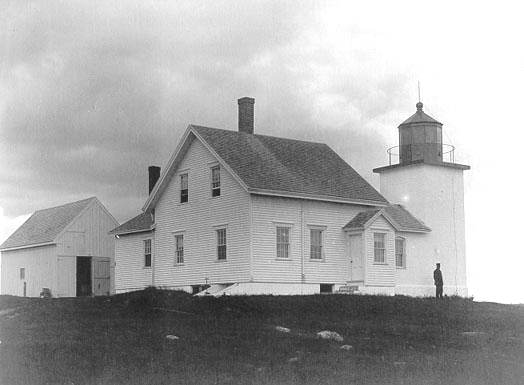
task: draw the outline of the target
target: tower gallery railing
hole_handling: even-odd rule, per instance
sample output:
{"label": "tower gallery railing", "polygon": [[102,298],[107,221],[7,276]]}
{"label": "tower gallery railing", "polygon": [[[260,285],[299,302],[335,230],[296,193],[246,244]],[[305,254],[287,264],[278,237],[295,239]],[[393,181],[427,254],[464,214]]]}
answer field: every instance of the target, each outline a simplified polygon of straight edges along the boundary
{"label": "tower gallery railing", "polygon": [[449,144],[433,143],[424,143],[422,144],[396,146],[389,148],[387,151],[389,158],[389,165],[394,165],[414,159],[427,158],[420,155],[421,153],[430,154],[430,157],[443,162],[455,163],[454,155],[455,147]]}

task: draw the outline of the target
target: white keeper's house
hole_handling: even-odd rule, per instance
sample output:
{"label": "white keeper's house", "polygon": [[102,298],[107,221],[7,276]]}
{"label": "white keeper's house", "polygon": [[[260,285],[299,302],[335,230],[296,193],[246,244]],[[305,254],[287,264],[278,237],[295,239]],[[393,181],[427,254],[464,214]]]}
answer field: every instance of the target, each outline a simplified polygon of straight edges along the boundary
{"label": "white keeper's house", "polygon": [[108,295],[114,293],[114,279],[113,275],[114,257],[114,236],[107,233],[119,224],[96,197],[86,199],[50,208],[35,211],[0,247],[1,255],[1,294],[36,297],[46,293],[54,297],[69,297],[99,295]]}
{"label": "white keeper's house", "polygon": [[399,126],[399,146],[390,153],[399,157],[389,165],[373,170],[380,174],[381,194],[325,144],[254,134],[254,98],[239,98],[239,126],[237,131],[190,125],[161,174],[158,167],[149,167],[150,194],[143,207],[143,213],[111,231],[115,238],[115,287],[117,293],[145,288],[149,286],[215,294],[302,294],[346,292],[421,295],[434,294],[433,271],[437,262],[442,264],[445,294],[467,295],[464,222],[463,171],[470,167],[454,163],[447,146],[442,143],[442,124],[423,112],[421,103],[417,104],[417,112]]}

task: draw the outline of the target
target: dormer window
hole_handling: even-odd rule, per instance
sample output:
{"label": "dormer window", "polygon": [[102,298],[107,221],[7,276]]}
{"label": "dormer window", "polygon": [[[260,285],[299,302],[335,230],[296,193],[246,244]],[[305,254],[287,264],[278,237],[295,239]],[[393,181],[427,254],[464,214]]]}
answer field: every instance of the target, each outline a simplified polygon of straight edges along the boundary
{"label": "dormer window", "polygon": [[220,166],[215,166],[211,168],[211,183],[212,197],[216,197],[221,195],[220,186]]}
{"label": "dormer window", "polygon": [[180,203],[184,203],[188,202],[188,174],[186,173],[181,175],[180,176]]}

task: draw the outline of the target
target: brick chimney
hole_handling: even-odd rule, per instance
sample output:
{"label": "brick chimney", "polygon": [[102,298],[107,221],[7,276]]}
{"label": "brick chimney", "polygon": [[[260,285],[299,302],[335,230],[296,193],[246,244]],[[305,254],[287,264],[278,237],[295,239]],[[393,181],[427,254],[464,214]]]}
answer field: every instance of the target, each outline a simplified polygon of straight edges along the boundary
{"label": "brick chimney", "polygon": [[238,128],[239,132],[242,132],[250,134],[254,134],[254,107],[255,99],[248,97],[244,97],[239,99],[238,100],[238,104],[239,108],[238,113]]}
{"label": "brick chimney", "polygon": [[149,166],[148,168],[149,182],[149,193],[150,195],[154,187],[160,176],[160,174],[161,168],[157,166]]}

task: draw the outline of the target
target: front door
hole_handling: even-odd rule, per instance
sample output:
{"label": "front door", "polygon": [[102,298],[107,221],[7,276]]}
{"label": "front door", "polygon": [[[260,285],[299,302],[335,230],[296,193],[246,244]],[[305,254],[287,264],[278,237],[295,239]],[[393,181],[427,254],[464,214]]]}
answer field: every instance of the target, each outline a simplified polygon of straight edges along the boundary
{"label": "front door", "polygon": [[362,234],[356,235],[350,235],[350,281],[364,281],[363,257],[362,252]]}
{"label": "front door", "polygon": [[76,293],[77,297],[84,296],[90,296],[92,293],[92,280],[91,261],[91,257],[77,257],[77,288]]}

